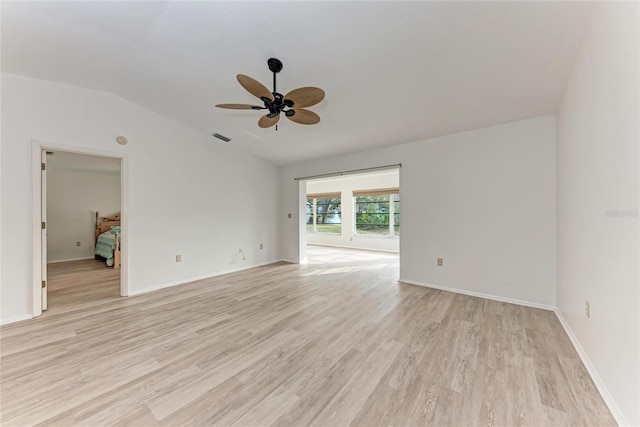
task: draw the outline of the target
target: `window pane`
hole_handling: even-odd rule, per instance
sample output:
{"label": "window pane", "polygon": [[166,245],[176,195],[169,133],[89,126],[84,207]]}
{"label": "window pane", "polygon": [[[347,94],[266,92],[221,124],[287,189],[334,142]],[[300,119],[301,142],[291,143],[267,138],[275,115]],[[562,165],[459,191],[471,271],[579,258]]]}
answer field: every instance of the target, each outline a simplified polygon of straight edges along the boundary
{"label": "window pane", "polygon": [[400,218],[399,213],[394,213],[394,235],[399,236],[400,234]]}
{"label": "window pane", "polygon": [[320,198],[316,200],[316,224],[317,232],[341,234],[341,198]]}
{"label": "window pane", "polygon": [[383,235],[389,235],[389,196],[382,195],[380,196],[366,196],[356,197],[356,202],[355,206],[356,230],[356,234]]}
{"label": "window pane", "polygon": [[400,234],[400,196],[399,194],[395,194],[391,196],[394,203],[394,235],[399,236]]}
{"label": "window pane", "polygon": [[313,201],[312,199],[308,199],[306,203],[306,223],[309,224],[313,224]]}
{"label": "window pane", "polygon": [[307,232],[313,232],[313,199],[307,199],[306,204],[306,224],[307,224],[306,228]]}

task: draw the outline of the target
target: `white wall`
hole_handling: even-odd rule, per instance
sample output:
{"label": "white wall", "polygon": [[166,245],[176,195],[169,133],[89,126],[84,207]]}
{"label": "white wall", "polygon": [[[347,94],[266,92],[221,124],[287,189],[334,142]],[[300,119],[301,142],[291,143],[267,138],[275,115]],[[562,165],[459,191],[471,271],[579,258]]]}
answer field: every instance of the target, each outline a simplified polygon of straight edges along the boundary
{"label": "white wall", "polygon": [[[32,241],[31,140],[35,139],[99,150],[128,154],[129,193],[128,202],[129,248],[129,288],[132,293],[276,260],[278,173],[276,167],[265,161],[242,152],[231,143],[226,144],[176,123],[164,117],[108,93],[2,73],[1,125],[2,151],[2,265],[0,289],[2,323],[24,317],[32,313]],[[115,142],[116,135],[125,135],[129,140],[129,145],[121,146]],[[238,256],[238,248],[243,248],[247,261]],[[175,263],[175,254],[182,254],[182,263]],[[264,251],[258,248],[264,242]]]}
{"label": "white wall", "polygon": [[398,253],[400,237],[367,236],[355,234],[353,192],[355,190],[361,190],[399,187],[399,170],[379,172],[313,180],[307,182],[307,193],[317,193],[340,192],[342,202],[341,206],[342,234],[324,233],[306,233],[306,243],[323,245],[393,252]]}
{"label": "white wall", "polygon": [[[95,215],[96,210],[102,216],[120,213],[121,189],[120,176],[119,172],[107,172],[78,170],[49,166],[47,170],[47,257],[49,262],[56,262],[94,257]],[[77,241],[81,242],[81,246],[76,245]]]}
{"label": "white wall", "polygon": [[[400,241],[401,264],[400,275],[403,280],[446,287],[551,306],[555,305],[556,256],[555,247],[555,122],[553,116],[544,116],[493,127],[348,155],[285,168],[281,172],[281,197],[282,257],[293,261],[304,255],[304,247],[299,246],[300,218],[304,216],[304,201],[294,177],[305,176],[401,163],[400,180],[402,211],[402,237]],[[444,266],[436,267],[437,257],[444,257]],[[286,217],[292,212],[292,220]]]}
{"label": "white wall", "polygon": [[[566,89],[557,117],[557,143],[558,269],[557,306],[594,369],[597,382],[601,381],[605,388],[603,395],[611,403],[619,422],[640,425],[640,282],[638,267],[640,258],[638,214],[639,204],[640,85],[639,4],[635,2],[612,2],[599,4]],[[591,315],[588,319],[584,313],[585,300],[590,301]]]}

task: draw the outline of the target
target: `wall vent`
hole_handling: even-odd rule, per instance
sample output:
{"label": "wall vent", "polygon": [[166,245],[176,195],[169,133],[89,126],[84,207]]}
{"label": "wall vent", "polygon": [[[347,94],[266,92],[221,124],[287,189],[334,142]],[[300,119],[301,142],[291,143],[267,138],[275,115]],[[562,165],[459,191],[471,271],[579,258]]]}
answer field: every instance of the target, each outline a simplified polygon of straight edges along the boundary
{"label": "wall vent", "polygon": [[231,139],[227,137],[217,133],[213,133],[212,136],[221,140],[225,142],[230,142],[231,140]]}

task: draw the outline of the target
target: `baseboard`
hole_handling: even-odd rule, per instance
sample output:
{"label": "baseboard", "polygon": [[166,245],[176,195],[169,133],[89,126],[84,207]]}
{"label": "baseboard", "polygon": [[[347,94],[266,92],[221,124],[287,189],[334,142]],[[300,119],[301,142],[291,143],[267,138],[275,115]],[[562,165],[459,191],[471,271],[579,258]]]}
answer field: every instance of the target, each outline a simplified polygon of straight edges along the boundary
{"label": "baseboard", "polygon": [[308,241],[308,245],[316,246],[331,247],[347,249],[359,250],[366,251],[379,252],[399,254],[399,251],[390,250],[384,249],[373,248],[354,246],[341,245],[337,244],[314,243],[309,243]]}
{"label": "baseboard", "polygon": [[60,263],[65,262],[94,259],[95,257],[93,256],[89,256],[91,257],[81,257],[65,259],[55,260],[48,260],[47,263],[48,264]]}
{"label": "baseboard", "polygon": [[631,425],[626,418],[616,403],[614,399],[584,350],[579,341],[573,332],[568,323],[557,307],[553,310],[564,329],[595,385],[603,399],[619,426],[627,426]]}
{"label": "baseboard", "polygon": [[489,294],[442,286],[409,280],[400,279],[397,281],[404,283],[436,289],[471,296],[483,298],[491,300],[525,306],[553,311],[556,310],[554,306],[529,301],[516,299]]}
{"label": "baseboard", "polygon": [[166,288],[202,280],[251,269],[280,262],[280,260],[273,261],[269,261],[262,263],[226,270],[206,275],[194,277],[187,279],[171,282],[160,285],[142,288],[137,290],[129,291],[128,296],[133,296],[147,293]]}
{"label": "baseboard", "polygon": [[9,318],[0,320],[0,325],[5,325],[9,324],[26,320],[32,319],[34,317],[30,314],[24,314],[26,315],[22,315]]}

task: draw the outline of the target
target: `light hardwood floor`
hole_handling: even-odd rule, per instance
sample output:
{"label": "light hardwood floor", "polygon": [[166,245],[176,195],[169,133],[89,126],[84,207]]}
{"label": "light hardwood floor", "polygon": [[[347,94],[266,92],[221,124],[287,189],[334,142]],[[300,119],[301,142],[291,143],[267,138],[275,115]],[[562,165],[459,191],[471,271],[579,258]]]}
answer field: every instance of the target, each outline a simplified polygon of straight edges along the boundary
{"label": "light hardwood floor", "polygon": [[0,422],[3,426],[24,425],[231,425],[324,426],[585,425],[616,425],[553,312],[546,311],[398,283],[398,258],[393,254],[310,247],[308,264],[298,265],[280,263],[127,298],[118,298],[117,272],[111,269],[88,272],[95,264],[72,264],[51,275],[50,301],[51,310],[42,317],[0,328],[1,344]]}

